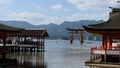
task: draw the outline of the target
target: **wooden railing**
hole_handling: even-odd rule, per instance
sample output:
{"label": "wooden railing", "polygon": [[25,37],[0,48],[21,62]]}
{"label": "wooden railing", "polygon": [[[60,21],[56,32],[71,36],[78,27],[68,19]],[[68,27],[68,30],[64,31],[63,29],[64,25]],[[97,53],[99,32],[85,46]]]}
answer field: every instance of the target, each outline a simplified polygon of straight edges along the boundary
{"label": "wooden railing", "polygon": [[90,52],[90,54],[101,54],[105,55],[103,54],[112,55],[120,55],[120,47],[112,47],[112,49],[103,49],[100,47],[91,47]]}
{"label": "wooden railing", "polygon": [[109,48],[104,49],[101,47],[91,47],[90,52],[91,56],[90,60],[93,60],[98,58],[102,56],[100,55],[102,55],[106,56],[107,55],[120,56],[120,47],[112,47],[112,49],[107,49]]}

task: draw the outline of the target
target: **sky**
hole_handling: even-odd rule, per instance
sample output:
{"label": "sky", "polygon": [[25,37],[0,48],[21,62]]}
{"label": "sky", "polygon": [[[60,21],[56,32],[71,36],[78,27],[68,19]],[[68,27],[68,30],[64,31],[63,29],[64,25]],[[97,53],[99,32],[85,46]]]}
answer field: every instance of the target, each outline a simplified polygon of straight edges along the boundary
{"label": "sky", "polygon": [[114,7],[119,6],[119,4],[115,2],[119,0],[0,0],[0,20],[6,21],[11,20],[26,21],[34,25],[48,24],[51,23],[60,24],[65,21],[71,21],[88,20],[107,20],[109,17],[109,13],[111,10],[112,9],[108,8],[109,6]]}

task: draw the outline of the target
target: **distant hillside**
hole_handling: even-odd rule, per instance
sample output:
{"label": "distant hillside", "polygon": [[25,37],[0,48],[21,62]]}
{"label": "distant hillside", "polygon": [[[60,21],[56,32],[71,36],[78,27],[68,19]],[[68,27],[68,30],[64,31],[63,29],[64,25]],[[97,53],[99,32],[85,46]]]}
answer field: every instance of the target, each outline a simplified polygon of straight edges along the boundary
{"label": "distant hillside", "polygon": [[23,28],[45,28],[48,32],[51,38],[52,37],[67,37],[68,36],[68,32],[67,32],[66,28],[83,28],[82,25],[94,24],[103,22],[103,20],[97,20],[99,21],[93,20],[81,20],[79,21],[71,21],[73,22],[66,21],[59,25],[51,23],[47,25],[33,25],[25,21],[0,21],[0,23],[6,24],[11,26]]}
{"label": "distant hillside", "polygon": [[35,26],[25,21],[0,21],[0,23],[12,26],[16,27],[25,28],[34,28]]}

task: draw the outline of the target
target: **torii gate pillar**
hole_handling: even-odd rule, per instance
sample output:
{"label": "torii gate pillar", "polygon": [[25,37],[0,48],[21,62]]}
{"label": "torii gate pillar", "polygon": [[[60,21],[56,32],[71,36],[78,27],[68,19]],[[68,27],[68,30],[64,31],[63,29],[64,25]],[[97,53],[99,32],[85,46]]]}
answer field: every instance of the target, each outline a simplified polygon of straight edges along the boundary
{"label": "torii gate pillar", "polygon": [[67,28],[68,32],[69,30],[69,34],[70,44],[74,43],[73,42],[73,34],[80,34],[80,43],[83,44],[83,35],[85,32],[85,30],[83,29],[73,29]]}

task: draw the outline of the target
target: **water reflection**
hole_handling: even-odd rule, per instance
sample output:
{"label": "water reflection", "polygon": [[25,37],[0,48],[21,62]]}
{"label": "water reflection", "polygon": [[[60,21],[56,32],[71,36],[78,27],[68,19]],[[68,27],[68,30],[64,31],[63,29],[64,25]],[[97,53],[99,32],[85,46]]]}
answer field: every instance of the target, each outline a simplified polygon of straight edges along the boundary
{"label": "water reflection", "polygon": [[44,62],[44,52],[38,52],[40,53],[34,52],[19,52],[17,53],[12,53],[7,55],[7,58],[12,59],[17,59],[17,61],[16,65],[9,65],[3,68],[46,68],[46,66]]}

